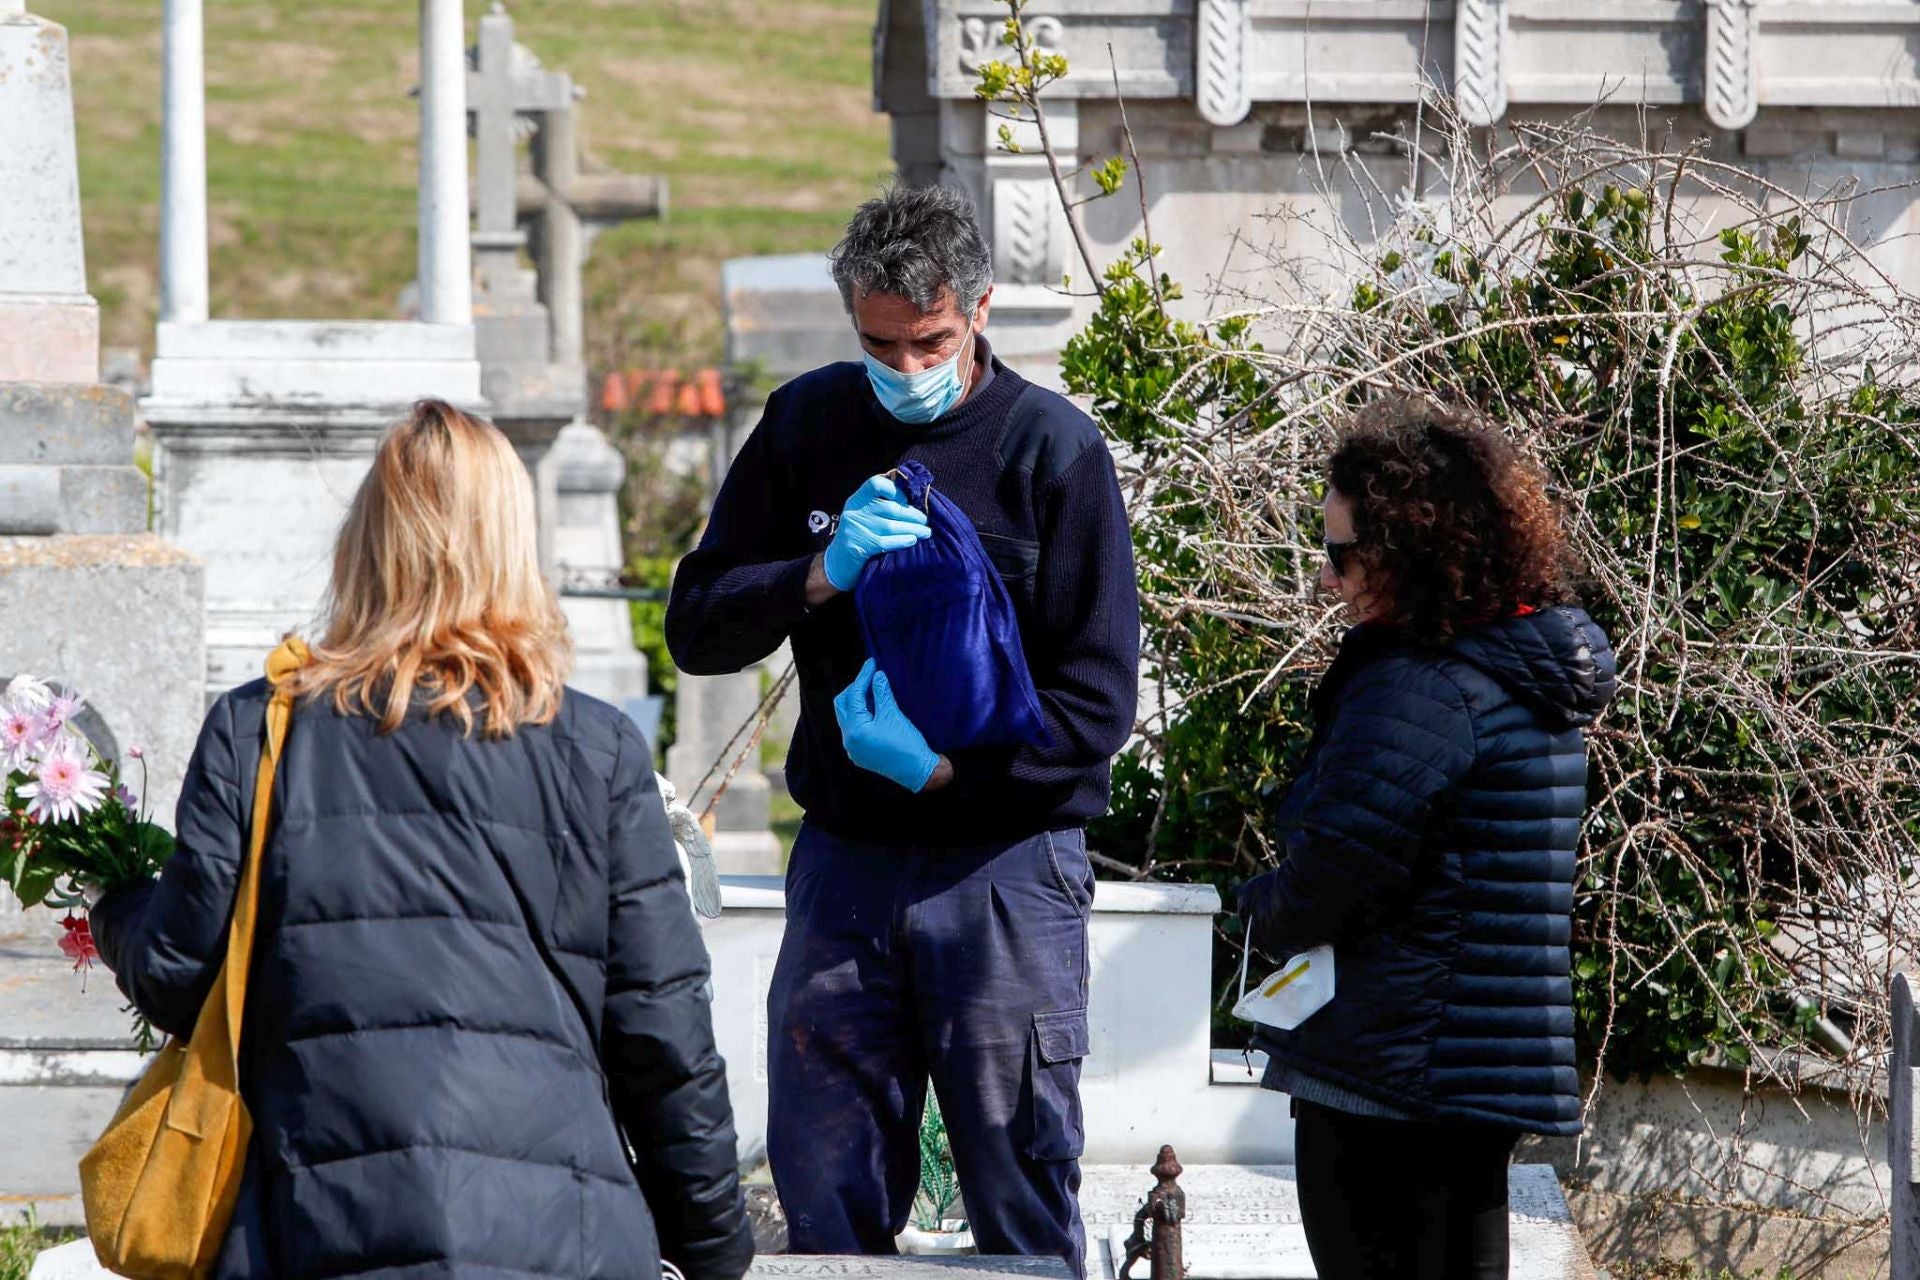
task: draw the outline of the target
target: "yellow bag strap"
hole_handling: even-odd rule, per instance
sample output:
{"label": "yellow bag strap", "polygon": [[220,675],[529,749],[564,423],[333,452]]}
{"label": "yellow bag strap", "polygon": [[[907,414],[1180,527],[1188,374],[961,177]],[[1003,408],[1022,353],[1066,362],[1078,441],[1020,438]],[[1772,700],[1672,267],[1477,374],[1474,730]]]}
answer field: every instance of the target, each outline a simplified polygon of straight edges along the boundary
{"label": "yellow bag strap", "polygon": [[[225,958],[194,1029],[181,1079],[182,1087],[194,1076],[237,1092],[241,1027],[258,917],[259,888],[264,847],[269,834],[271,798],[276,772],[292,716],[293,696],[283,685],[284,679],[307,661],[309,654],[305,643],[291,635],[266,660],[266,675],[275,689],[266,710],[262,751],[256,776],[249,844],[240,869]],[[223,1113],[214,1091],[178,1087],[169,1105],[168,1126],[202,1135]]]}

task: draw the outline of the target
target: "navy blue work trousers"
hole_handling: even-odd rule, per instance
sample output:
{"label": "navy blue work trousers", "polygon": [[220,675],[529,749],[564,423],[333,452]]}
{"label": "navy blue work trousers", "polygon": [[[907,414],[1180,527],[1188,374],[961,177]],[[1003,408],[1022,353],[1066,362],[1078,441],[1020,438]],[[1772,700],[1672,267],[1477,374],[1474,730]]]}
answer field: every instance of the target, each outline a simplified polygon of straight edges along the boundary
{"label": "navy blue work trousers", "polygon": [[930,1079],[945,1121],[970,1228],[982,1253],[1061,1257],[1084,1275],[1084,1234],[1077,1203],[1084,1138],[1078,1084],[1087,1044],[1088,925],[1094,882],[1081,831],[1047,833],[1015,843],[960,850],[851,843],[804,825],[786,871],[786,928],[769,995],[769,1157],[794,1253],[892,1254],[919,1182],[919,1129]]}

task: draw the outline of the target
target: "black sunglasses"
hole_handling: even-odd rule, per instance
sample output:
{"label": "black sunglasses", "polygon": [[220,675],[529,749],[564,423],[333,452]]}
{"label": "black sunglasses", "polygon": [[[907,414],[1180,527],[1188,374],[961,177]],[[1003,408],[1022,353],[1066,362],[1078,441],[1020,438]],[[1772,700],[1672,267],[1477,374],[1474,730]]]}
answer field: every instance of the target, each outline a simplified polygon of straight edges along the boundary
{"label": "black sunglasses", "polygon": [[1339,541],[1324,539],[1323,544],[1327,558],[1337,576],[1345,576],[1347,564],[1352,554],[1359,544],[1357,540]]}

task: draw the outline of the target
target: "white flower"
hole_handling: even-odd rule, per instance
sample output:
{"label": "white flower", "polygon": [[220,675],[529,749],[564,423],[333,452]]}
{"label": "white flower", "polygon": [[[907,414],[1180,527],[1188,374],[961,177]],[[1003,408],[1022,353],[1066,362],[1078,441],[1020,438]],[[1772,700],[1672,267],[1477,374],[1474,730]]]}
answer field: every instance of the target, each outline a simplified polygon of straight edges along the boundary
{"label": "white flower", "polygon": [[76,749],[63,740],[40,760],[32,780],[18,788],[18,794],[29,801],[28,814],[35,822],[68,822],[97,809],[107,795],[108,776],[100,771],[89,768]]}
{"label": "white flower", "polygon": [[29,711],[39,712],[47,709],[53,700],[53,692],[47,684],[33,676],[23,674],[14,677],[5,688],[5,699],[14,705]]}

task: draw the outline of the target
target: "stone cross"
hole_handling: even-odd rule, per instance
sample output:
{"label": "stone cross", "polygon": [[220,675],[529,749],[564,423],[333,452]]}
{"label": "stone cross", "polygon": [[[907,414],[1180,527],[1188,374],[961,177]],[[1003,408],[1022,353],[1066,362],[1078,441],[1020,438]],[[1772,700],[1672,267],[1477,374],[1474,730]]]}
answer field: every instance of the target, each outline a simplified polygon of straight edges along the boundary
{"label": "stone cross", "polygon": [[1892,1174],[1892,1280],[1920,1280],[1920,1010],[1916,1010],[1912,974],[1898,974],[1894,980],[1892,998],[1892,1049],[1889,1076],[1889,1155]]}
{"label": "stone cross", "polygon": [[[582,272],[589,240],[599,230],[628,220],[663,216],[667,204],[664,179],[624,174],[580,173],[575,104],[583,94],[565,73],[547,71],[529,51],[515,43],[512,19],[498,2],[480,22],[480,37],[468,78],[468,96],[477,142],[476,237],[484,287],[516,267],[518,250],[530,246],[536,269],[538,297],[550,312],[552,361],[564,365],[581,365],[584,359]],[[519,174],[515,147],[523,134],[522,118],[532,122],[532,174]],[[523,222],[534,225],[532,238],[522,230]]]}

